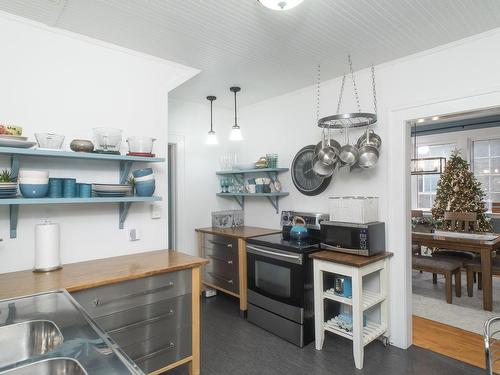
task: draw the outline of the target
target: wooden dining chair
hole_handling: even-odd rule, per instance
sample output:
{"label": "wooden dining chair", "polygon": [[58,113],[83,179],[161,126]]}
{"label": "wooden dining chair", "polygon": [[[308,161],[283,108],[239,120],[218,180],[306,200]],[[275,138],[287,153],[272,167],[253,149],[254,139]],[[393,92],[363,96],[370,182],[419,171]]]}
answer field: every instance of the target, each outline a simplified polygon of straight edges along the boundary
{"label": "wooden dining chair", "polygon": [[[478,227],[477,213],[473,212],[445,212],[444,217],[444,226],[448,231],[459,232],[467,232],[467,233],[476,231]],[[467,264],[479,262],[480,258],[480,253],[470,252],[461,250],[445,249],[438,249],[433,252],[432,256],[440,259],[447,258],[462,262],[462,268],[466,269]],[[472,272],[472,276],[473,282],[476,282],[477,278],[476,272]],[[433,278],[436,279],[437,275],[433,275]]]}
{"label": "wooden dining chair", "polygon": [[444,216],[445,228],[450,231],[459,232],[473,232],[477,230],[478,226],[477,213],[473,212],[445,212]]}

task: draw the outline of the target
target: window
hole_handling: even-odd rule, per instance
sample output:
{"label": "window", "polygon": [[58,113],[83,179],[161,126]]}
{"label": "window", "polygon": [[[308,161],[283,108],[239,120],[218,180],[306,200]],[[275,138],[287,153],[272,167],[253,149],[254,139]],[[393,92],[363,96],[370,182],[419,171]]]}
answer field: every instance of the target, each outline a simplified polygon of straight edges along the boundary
{"label": "window", "polygon": [[473,141],[473,168],[475,176],[481,183],[483,189],[486,195],[485,199],[487,203],[487,207],[491,212],[491,202],[500,202],[500,139],[488,139],[490,140]]}
{"label": "window", "polygon": [[[436,193],[437,184],[441,175],[417,175],[417,197],[416,208],[427,210],[432,208]],[[418,145],[418,157],[444,157],[448,160],[453,150],[457,148],[457,144],[453,143],[448,144],[428,145]]]}

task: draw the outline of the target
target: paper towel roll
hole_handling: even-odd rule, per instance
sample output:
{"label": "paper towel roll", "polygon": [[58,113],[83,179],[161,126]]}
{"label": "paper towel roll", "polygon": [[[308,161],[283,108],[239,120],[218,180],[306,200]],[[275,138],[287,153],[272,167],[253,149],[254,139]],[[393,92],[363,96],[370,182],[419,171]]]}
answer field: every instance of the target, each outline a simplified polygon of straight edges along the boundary
{"label": "paper towel roll", "polygon": [[60,228],[58,223],[52,223],[49,221],[44,222],[46,223],[35,225],[35,262],[34,271],[45,272],[61,268],[60,257]]}

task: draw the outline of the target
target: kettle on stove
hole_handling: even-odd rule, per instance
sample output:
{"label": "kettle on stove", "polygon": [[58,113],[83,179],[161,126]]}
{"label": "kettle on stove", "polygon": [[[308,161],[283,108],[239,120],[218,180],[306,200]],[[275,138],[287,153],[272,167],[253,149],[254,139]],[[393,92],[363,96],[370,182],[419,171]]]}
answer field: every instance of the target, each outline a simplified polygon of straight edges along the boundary
{"label": "kettle on stove", "polygon": [[295,216],[292,221],[293,225],[290,231],[290,236],[292,239],[300,241],[306,239],[308,236],[308,230],[305,225],[306,225],[305,219],[299,216]]}

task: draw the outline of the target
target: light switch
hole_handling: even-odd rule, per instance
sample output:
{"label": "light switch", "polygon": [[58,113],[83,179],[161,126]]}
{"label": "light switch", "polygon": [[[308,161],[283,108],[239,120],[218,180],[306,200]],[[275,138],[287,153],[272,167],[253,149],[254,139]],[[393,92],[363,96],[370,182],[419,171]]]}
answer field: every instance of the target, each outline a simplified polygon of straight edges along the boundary
{"label": "light switch", "polygon": [[158,204],[151,204],[151,218],[154,219],[160,219],[161,217],[161,206]]}

